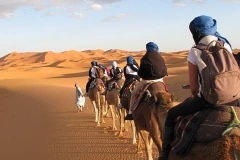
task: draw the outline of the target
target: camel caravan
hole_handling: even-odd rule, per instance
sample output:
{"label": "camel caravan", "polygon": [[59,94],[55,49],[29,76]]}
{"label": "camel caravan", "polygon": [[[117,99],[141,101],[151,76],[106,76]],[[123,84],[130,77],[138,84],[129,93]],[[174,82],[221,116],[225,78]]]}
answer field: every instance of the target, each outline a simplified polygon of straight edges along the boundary
{"label": "camel caravan", "polygon": [[[216,105],[215,107],[205,109],[196,113],[185,116],[179,116],[176,120],[176,125],[174,131],[174,138],[171,144],[171,148],[168,159],[172,160],[179,159],[211,159],[213,160],[218,159],[222,160],[229,159],[237,159],[240,155],[240,122],[238,118],[240,115],[240,109],[235,106]],[[151,81],[141,85],[138,97],[138,104],[136,108],[132,110],[132,114],[133,120],[130,121],[132,128],[132,144],[137,144],[137,154],[142,152],[143,147],[148,160],[153,160],[152,152],[153,142],[156,146],[160,157],[162,151],[164,126],[168,111],[173,107],[173,95],[169,92],[165,83],[157,81]],[[91,85],[87,94],[94,108],[95,114],[95,121],[99,127],[104,122],[104,119],[107,112],[111,112],[112,124],[112,129],[117,132],[119,136],[123,137],[123,132],[127,131],[124,118],[129,111],[132,92],[140,82],[136,79],[132,81],[123,89],[124,83],[124,75],[121,78],[108,82],[110,80],[105,78],[96,78]],[[114,121],[118,120],[120,127],[118,131]],[[122,88],[122,95],[119,93]]]}
{"label": "camel caravan", "polygon": [[[160,52],[158,46],[153,42],[146,43],[146,54],[141,58],[139,66],[132,56],[128,56],[126,66],[122,69],[118,67],[116,61],[112,61],[112,68],[109,70],[99,65],[94,61],[91,62],[92,66],[89,70],[89,80],[86,86],[86,94],[92,102],[95,113],[95,121],[99,127],[104,121],[105,115],[110,111],[113,122],[112,129],[117,131],[115,120],[118,119],[120,128],[118,136],[123,136],[123,132],[126,131],[125,122],[130,120],[132,128],[132,144],[137,144],[137,154],[144,148],[147,159],[152,160],[157,158],[161,160],[235,160],[240,159],[240,85],[240,71],[238,62],[230,49],[230,44],[224,37],[220,37],[218,32],[216,32],[216,21],[208,16],[198,16],[191,22],[189,27],[194,39],[196,45],[190,49],[188,57],[189,81],[189,85],[183,85],[183,89],[188,89],[192,93],[191,97],[187,98],[182,102],[174,106],[174,96],[169,90],[163,78],[168,76],[166,64]],[[158,151],[158,157],[153,157],[152,148],[154,142]]]}

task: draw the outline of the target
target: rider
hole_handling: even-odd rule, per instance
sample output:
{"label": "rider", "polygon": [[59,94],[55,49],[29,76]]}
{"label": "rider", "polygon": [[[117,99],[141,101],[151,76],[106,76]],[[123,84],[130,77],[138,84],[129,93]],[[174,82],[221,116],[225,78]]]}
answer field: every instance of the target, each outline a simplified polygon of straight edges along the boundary
{"label": "rider", "polygon": [[[166,118],[164,131],[163,136],[163,144],[161,156],[158,160],[167,160],[169,153],[171,149],[171,143],[174,137],[174,133],[175,121],[176,117],[183,115],[186,115],[194,113],[208,107],[211,107],[211,104],[206,101],[202,95],[201,86],[201,80],[203,77],[199,74],[202,69],[202,64],[201,56],[201,51],[193,46],[190,50],[187,57],[189,74],[189,80],[192,97],[187,99],[169,110]],[[207,45],[213,40],[219,40],[224,42],[224,46],[228,51],[232,53],[231,46],[227,39],[220,35],[217,31],[217,24],[216,20],[208,16],[201,15],[195,18],[189,23],[189,28],[192,34],[192,37],[195,43],[195,45],[200,44]],[[227,105],[240,106],[240,100],[235,100]]]}
{"label": "rider", "polygon": [[111,90],[112,87],[114,82],[117,81],[117,80],[122,78],[122,70],[119,66],[118,68],[118,65],[116,61],[112,61],[112,68],[110,70],[110,78],[111,78],[107,83],[108,90]]}
{"label": "rider", "polygon": [[[158,52],[159,50],[158,46],[154,42],[150,42],[146,44],[146,49],[147,51],[145,55],[141,58],[139,71],[138,72],[139,77],[143,79],[140,82],[132,92],[130,102],[130,106],[129,111],[127,115],[124,119],[127,120],[133,120],[132,113],[132,112],[137,105],[138,105],[139,99],[140,89],[146,85],[152,82],[160,82],[164,83],[163,79],[163,77],[167,76],[167,70],[165,62],[160,53]],[[165,88],[166,92],[168,90],[165,84]]]}
{"label": "rider", "polygon": [[[106,77],[108,76],[107,70],[104,64],[98,64],[98,66],[101,70],[102,68],[103,74],[103,76]],[[100,78],[102,78],[101,76]]]}
{"label": "rider", "polygon": [[107,68],[103,65],[105,64],[98,64],[99,69],[102,69],[98,71],[102,71],[98,73],[100,74],[97,75],[97,77],[102,79],[105,85],[106,85],[106,83],[108,79],[109,76],[107,72],[108,72]]}
{"label": "rider", "polygon": [[94,79],[97,77],[96,68],[97,70],[98,66],[96,61],[92,61],[91,64],[91,66],[89,70],[89,77],[88,81],[86,85],[86,91],[85,96],[89,95],[88,94],[88,92],[91,82],[95,80]]}
{"label": "rider", "polygon": [[[140,81],[140,77],[138,75],[139,66],[138,64],[132,56],[128,56],[127,59],[127,63],[123,70],[124,70],[124,73],[125,79],[123,87],[121,88],[119,97],[121,98],[123,93],[124,89],[128,86],[134,81],[136,81],[134,80]],[[121,108],[121,105],[118,107]]]}

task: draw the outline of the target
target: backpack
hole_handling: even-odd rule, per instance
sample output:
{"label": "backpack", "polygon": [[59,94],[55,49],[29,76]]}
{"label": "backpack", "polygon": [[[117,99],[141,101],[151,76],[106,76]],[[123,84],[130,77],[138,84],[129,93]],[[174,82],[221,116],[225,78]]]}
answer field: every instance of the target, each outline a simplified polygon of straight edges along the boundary
{"label": "backpack", "polygon": [[122,69],[120,67],[116,67],[114,75],[115,80],[116,79],[121,79],[122,77]]}
{"label": "backpack", "polygon": [[[206,100],[212,104],[223,104],[228,103],[237,99],[240,97],[240,71],[237,63],[233,55],[225,48],[224,47],[224,43],[220,41],[211,41],[208,46],[201,44],[199,44],[194,47],[202,51],[201,56],[202,59],[206,66],[199,74],[201,74],[201,90],[203,95]],[[210,45],[215,42],[215,46]]]}
{"label": "backpack", "polygon": [[106,68],[107,75],[110,76],[110,69],[108,68]]}

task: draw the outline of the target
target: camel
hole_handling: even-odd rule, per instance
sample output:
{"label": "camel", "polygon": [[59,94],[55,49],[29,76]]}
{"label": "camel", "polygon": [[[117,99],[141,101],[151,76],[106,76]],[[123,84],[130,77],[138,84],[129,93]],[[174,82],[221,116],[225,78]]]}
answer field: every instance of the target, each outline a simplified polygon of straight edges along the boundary
{"label": "camel", "polygon": [[[120,102],[123,107],[121,110],[120,119],[121,126],[123,126],[122,129],[125,129],[125,122],[124,117],[126,116],[126,112],[130,111],[129,110],[130,103],[131,93],[136,86],[138,85],[139,81],[135,80],[133,82],[128,85],[130,86],[127,86],[124,90],[122,97],[120,98]],[[134,121],[131,121],[132,131],[132,144],[137,144],[136,131],[136,129]],[[120,135],[122,135],[123,130],[120,130]]]}
{"label": "camel", "polygon": [[103,115],[103,108],[104,108],[106,103],[105,102],[105,95],[100,94],[103,93],[105,91],[105,87],[102,80],[103,79],[97,78],[94,80],[94,88],[90,87],[88,93],[89,98],[93,105],[95,114],[95,122],[97,122],[97,126],[100,126],[100,122],[105,123]]}
{"label": "camel", "polygon": [[[236,160],[240,158],[240,122],[237,117],[240,117],[240,108],[233,106],[218,106],[213,108],[209,108],[200,112],[209,112],[206,117],[200,125],[197,130],[196,135],[190,148],[187,152],[181,149],[175,149],[178,147],[175,142],[179,139],[176,138],[177,133],[175,133],[175,139],[171,145],[172,149],[169,155],[169,160],[193,160],[191,159],[200,160],[204,159],[211,160]],[[187,116],[183,117],[188,119],[191,115]],[[175,131],[177,127],[177,122],[175,129]]]}
{"label": "camel", "polygon": [[[169,155],[169,160],[190,160],[194,159],[199,160],[205,159],[210,160],[235,160],[239,159],[240,155],[240,122],[238,118],[240,115],[240,108],[233,106],[218,106],[209,108],[196,113],[192,115],[184,116],[183,118],[179,117],[176,120],[175,132],[175,136],[174,140],[171,145],[172,148]],[[158,148],[158,143],[161,143],[161,139],[159,139],[164,128],[164,125],[168,110],[172,107],[172,99],[170,94],[163,91],[159,91],[156,95],[148,93],[144,100],[140,103],[137,109],[133,112],[133,116],[137,129],[140,133],[144,141],[145,141],[147,157],[152,160],[153,159],[151,153],[152,139]],[[185,120],[185,124],[189,124],[186,118],[190,119],[200,113],[205,113],[204,119],[195,132],[189,132],[189,127],[186,131],[186,126],[181,126]],[[192,137],[192,133],[196,133],[191,142],[189,141],[189,137],[183,136],[183,133],[189,133]],[[160,147],[159,154],[160,156],[161,149]],[[204,114],[200,114],[201,118]],[[185,129],[184,132],[180,129]],[[180,131],[177,133],[178,129]],[[180,135],[179,139],[177,137]],[[192,145],[188,146],[190,145],[192,141]]]}
{"label": "camel", "polygon": [[[122,87],[124,83],[124,78],[123,80],[122,78],[117,80],[114,86],[111,90],[107,90],[106,93],[106,100],[109,108],[111,112],[113,122],[113,126],[112,128],[113,130],[117,130],[116,124],[115,123],[115,119],[117,116],[118,113],[119,115],[119,110],[117,110],[117,108],[120,102],[119,95],[119,91]],[[121,124],[120,127],[121,129]]]}
{"label": "camel", "polygon": [[[104,117],[108,117],[109,109],[110,111],[109,104],[108,106],[107,101],[105,101],[105,104],[103,108],[103,115]],[[105,91],[106,91],[107,85],[107,81],[111,80],[110,79],[110,78],[108,75],[107,77],[105,76],[102,78],[103,82],[103,83],[105,87]],[[106,97],[106,96],[104,93],[105,97]]]}
{"label": "camel", "polygon": [[[173,99],[171,94],[165,91],[166,89],[164,83],[160,82],[155,82],[150,84],[149,84],[138,105],[138,106],[133,112],[133,117],[136,127],[137,132],[139,139],[139,140],[137,148],[137,153],[141,153],[141,139],[142,139],[145,145],[145,152],[148,160],[153,160],[152,153],[152,149],[153,141],[157,147],[160,156],[162,148],[162,138],[161,140],[162,133],[162,129],[164,126],[165,120],[167,113],[167,112],[172,106]],[[158,97],[156,98],[154,100],[154,97]]]}

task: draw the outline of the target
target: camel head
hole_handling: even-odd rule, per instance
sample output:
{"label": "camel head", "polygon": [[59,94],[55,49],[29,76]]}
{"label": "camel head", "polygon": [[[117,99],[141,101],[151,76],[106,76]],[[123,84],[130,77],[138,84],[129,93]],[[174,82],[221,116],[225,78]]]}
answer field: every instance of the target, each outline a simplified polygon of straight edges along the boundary
{"label": "camel head", "polygon": [[102,80],[103,79],[97,78],[95,80],[95,84],[96,88],[100,91],[104,91],[105,90],[105,86]]}
{"label": "camel head", "polygon": [[150,101],[154,104],[156,105],[154,106],[162,111],[166,111],[170,109],[171,107],[172,109],[173,103],[173,96],[169,93],[165,91],[159,91],[158,93],[150,97]]}

